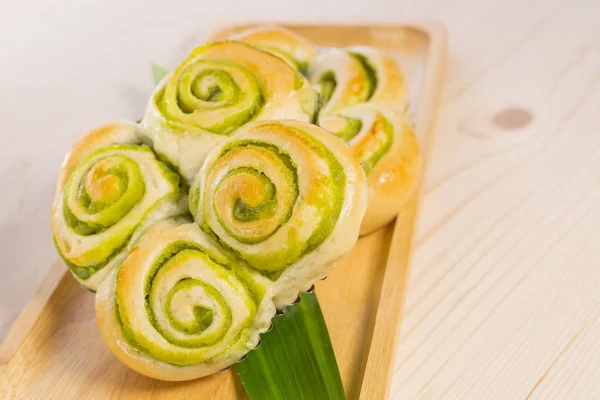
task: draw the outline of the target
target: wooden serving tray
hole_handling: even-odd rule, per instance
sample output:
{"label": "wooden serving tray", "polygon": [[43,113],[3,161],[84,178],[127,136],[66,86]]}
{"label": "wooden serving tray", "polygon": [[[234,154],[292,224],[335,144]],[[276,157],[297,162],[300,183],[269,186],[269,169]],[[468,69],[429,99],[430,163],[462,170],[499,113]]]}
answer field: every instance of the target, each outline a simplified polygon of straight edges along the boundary
{"label": "wooden serving tray", "polygon": [[[174,383],[150,379],[127,368],[116,359],[104,344],[97,327],[94,312],[94,296],[73,279],[61,262],[57,260],[0,347],[0,399],[187,399],[244,399],[246,395],[233,369],[194,381]],[[317,293],[327,323],[348,399],[376,400],[386,398],[391,379],[410,253],[413,229],[419,196],[415,195],[407,204],[394,223],[360,240],[346,262],[336,268],[326,280],[317,284]],[[446,35],[443,26],[434,22],[419,22],[397,25],[285,25],[320,46],[340,47],[354,45],[370,45],[390,52],[398,58],[407,78],[417,133],[426,159],[440,90],[446,49]],[[212,38],[223,38],[250,25],[225,28]]]}

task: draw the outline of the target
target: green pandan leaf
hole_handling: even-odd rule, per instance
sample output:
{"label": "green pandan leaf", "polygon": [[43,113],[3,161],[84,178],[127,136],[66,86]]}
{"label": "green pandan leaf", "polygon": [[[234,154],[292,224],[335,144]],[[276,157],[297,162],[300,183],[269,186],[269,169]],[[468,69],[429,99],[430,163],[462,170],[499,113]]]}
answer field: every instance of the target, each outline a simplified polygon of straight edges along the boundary
{"label": "green pandan leaf", "polygon": [[151,65],[153,78],[154,83],[157,84],[169,73],[169,70],[156,64],[152,63]]}
{"label": "green pandan leaf", "polygon": [[276,400],[310,400],[319,399],[346,400],[344,389],[328,332],[316,295],[312,292],[301,294],[299,303],[286,307],[283,314],[274,317],[272,330],[262,336],[260,345],[235,367],[250,399],[255,400],[271,399]]}

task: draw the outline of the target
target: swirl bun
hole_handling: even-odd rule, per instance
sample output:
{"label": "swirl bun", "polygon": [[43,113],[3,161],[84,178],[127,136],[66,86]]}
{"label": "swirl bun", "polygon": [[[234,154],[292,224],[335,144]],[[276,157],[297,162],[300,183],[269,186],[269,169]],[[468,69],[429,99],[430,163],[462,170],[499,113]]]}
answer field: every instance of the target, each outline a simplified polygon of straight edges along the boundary
{"label": "swirl bun", "polygon": [[157,87],[149,102],[142,124],[143,136],[152,144],[156,151],[176,166],[186,182],[190,183],[198,172],[208,151],[249,122],[256,120],[290,118],[308,122],[313,120],[317,109],[317,96],[306,79],[281,58],[245,43],[230,41],[209,44],[198,48],[172,73],[167,76]]}
{"label": "swirl bun", "polygon": [[270,281],[253,271],[230,255],[203,233],[196,224],[178,220],[156,224],[143,238],[123,263],[101,286],[96,298],[96,315],[103,338],[115,355],[127,366],[150,377],[169,381],[189,380],[216,372],[237,361],[258,344],[260,334],[270,327],[275,310],[270,292]]}
{"label": "swirl bun", "polygon": [[406,114],[407,104],[406,84],[402,72],[396,62],[389,56],[373,48],[360,46],[347,49],[334,49],[326,51],[319,56],[311,73],[311,81],[321,94],[325,103],[318,116],[318,124],[347,142],[368,175],[369,203],[360,231],[361,235],[367,234],[389,223],[398,213],[416,189],[421,177],[421,157],[416,137]]}
{"label": "swirl bun", "polygon": [[145,230],[156,222],[169,217],[185,213],[185,199],[180,190],[179,177],[157,158],[150,148],[142,144],[135,124],[128,122],[118,122],[105,125],[93,131],[76,143],[66,157],[59,176],[52,214],[52,228],[57,249],[75,277],[93,291],[115,266],[122,262],[129,250]]}
{"label": "swirl bun", "polygon": [[365,174],[342,141],[317,126],[296,121],[280,121],[261,121],[248,126],[211,151],[190,192],[190,209],[202,229],[216,236],[223,245],[231,249],[250,266],[277,281],[275,302],[279,306],[295,299],[299,291],[308,289],[317,279],[323,278],[332,266],[348,254],[356,241],[358,230],[366,206]]}

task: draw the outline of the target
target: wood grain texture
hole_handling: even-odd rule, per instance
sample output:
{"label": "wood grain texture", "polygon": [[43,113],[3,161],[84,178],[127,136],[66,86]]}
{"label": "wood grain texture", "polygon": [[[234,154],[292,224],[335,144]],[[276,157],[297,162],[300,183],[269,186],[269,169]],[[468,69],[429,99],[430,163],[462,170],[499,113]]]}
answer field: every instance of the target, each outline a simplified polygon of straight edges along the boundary
{"label": "wood grain texture", "polygon": [[[393,365],[404,302],[406,283],[409,272],[410,255],[412,251],[413,227],[417,212],[421,191],[419,190],[395,221],[394,234],[385,269],[377,314],[360,395],[360,400],[383,400],[389,397],[389,384],[393,375]],[[424,85],[421,91],[422,96],[421,103],[427,105],[426,111],[417,113],[417,119],[416,124],[425,132],[432,131],[440,95],[440,91],[436,89],[442,86],[442,73],[445,69],[446,55],[446,34],[441,25],[433,25],[429,27],[431,49],[424,73]],[[423,160],[425,172],[429,157],[430,141],[433,135],[421,135]]]}
{"label": "wood grain texture", "polygon": [[[450,37],[458,41],[471,39],[470,45],[454,58],[442,101],[421,209],[390,399],[543,399],[600,400],[600,112],[600,28],[595,17],[599,12],[599,2],[508,2],[503,5],[481,2],[476,15],[483,19],[492,15],[497,23],[455,26]],[[519,129],[502,129],[494,123],[494,116],[514,108],[528,111],[533,118]]]}
{"label": "wood grain texture", "polygon": [[33,297],[15,322],[12,329],[4,340],[0,344],[0,379],[5,366],[12,357],[20,345],[24,336],[33,326],[59,282],[65,275],[65,267],[62,261],[58,260],[52,265],[46,277],[37,289]]}
{"label": "wood grain texture", "polygon": [[[231,369],[209,377],[185,383],[169,383],[146,378],[127,368],[114,357],[103,343],[97,328],[93,308],[93,296],[66,273],[53,271],[10,333],[7,342],[0,347],[0,394],[6,399],[58,399],[73,398],[114,399],[197,398],[200,393],[204,399],[227,399],[246,398],[237,377]],[[346,262],[336,268],[326,280],[317,284],[317,291],[330,332],[348,398],[382,399],[390,383],[392,354],[401,312],[404,283],[407,271],[417,200],[415,195],[395,223],[361,239]],[[407,75],[419,138],[425,146],[429,146],[436,95],[439,91],[445,33],[435,24],[413,24],[409,26],[289,26],[318,44],[338,46],[366,44],[394,51]]]}

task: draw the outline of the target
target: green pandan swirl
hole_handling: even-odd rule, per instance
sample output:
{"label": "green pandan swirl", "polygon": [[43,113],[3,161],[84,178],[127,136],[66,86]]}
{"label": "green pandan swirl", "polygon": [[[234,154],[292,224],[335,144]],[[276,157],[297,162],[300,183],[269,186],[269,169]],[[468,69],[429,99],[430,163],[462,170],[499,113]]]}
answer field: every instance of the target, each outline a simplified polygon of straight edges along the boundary
{"label": "green pandan swirl", "polygon": [[241,42],[225,41],[206,45],[195,49],[188,58],[159,84],[150,100],[142,125],[142,131],[158,153],[178,168],[185,181],[190,183],[200,168],[208,151],[250,121],[274,118],[287,118],[310,121],[314,118],[317,107],[317,96],[306,79],[285,61],[270,53]]}
{"label": "green pandan swirl", "polygon": [[271,282],[236,259],[214,242],[194,224],[180,220],[160,222],[146,233],[143,238],[112,276],[107,279],[98,292],[96,303],[97,318],[104,338],[113,351],[125,364],[146,375],[164,380],[186,380],[213,373],[235,362],[258,344],[259,334],[267,330],[275,311],[270,292]]}
{"label": "green pandan swirl", "polygon": [[158,160],[150,148],[141,144],[135,124],[122,122],[107,125],[94,131],[80,141],[69,153],[61,171],[52,216],[54,239],[59,252],[75,276],[93,291],[115,265],[119,264],[135,241],[150,225],[167,217],[183,213],[178,176]]}
{"label": "green pandan swirl", "polygon": [[317,124],[344,140],[351,148],[354,155],[360,162],[368,176],[369,194],[369,204],[361,229],[361,236],[381,227],[393,219],[416,190],[421,175],[419,146],[407,114],[408,106],[406,84],[401,68],[391,56],[373,48],[360,46],[344,49],[333,49],[322,52],[311,70],[311,81],[325,103],[319,113]]}
{"label": "green pandan swirl", "polygon": [[316,90],[320,92],[324,104],[319,114],[318,125],[338,135],[346,141],[350,141],[354,137],[363,129],[361,118],[354,118],[349,116],[346,110],[365,104],[376,107],[383,107],[395,110],[405,111],[407,103],[406,85],[403,74],[395,60],[377,49],[361,46],[345,49],[331,49],[320,54],[311,71],[311,81]]}
{"label": "green pandan swirl", "polygon": [[345,109],[333,116],[323,116],[320,120],[320,126],[342,138],[351,148],[354,155],[360,162],[368,176],[376,166],[391,150],[397,137],[401,135],[394,130],[402,131],[402,125],[394,127],[391,118],[394,122],[401,117],[396,113],[389,112],[383,108],[367,103]]}
{"label": "green pandan swirl", "polygon": [[168,124],[178,129],[185,130],[189,128],[206,130],[222,135],[226,135],[237,129],[255,116],[264,104],[264,99],[258,83],[251,70],[241,64],[223,61],[219,62],[199,59],[191,63],[184,63],[167,83],[163,91],[157,93],[155,101],[160,112],[167,117]]}
{"label": "green pandan swirl", "polygon": [[[205,229],[215,233],[228,246],[234,249],[255,268],[266,271],[281,271],[320,244],[331,232],[340,214],[344,198],[345,177],[342,166],[328,150],[310,137],[287,126],[272,124],[271,127],[279,137],[275,143],[257,138],[237,138],[222,148],[216,160],[210,160],[199,183],[193,188],[193,202],[197,200],[202,203],[195,206],[197,218]],[[323,163],[324,170],[307,167],[308,172],[301,183],[298,174],[298,165],[308,166]],[[272,246],[285,239],[286,246]],[[297,205],[301,188],[302,192],[301,202]],[[203,194],[196,194],[200,188],[204,190]],[[266,131],[269,126],[263,124],[262,129]],[[302,223],[305,229],[299,229]]]}
{"label": "green pandan swirl", "polygon": [[347,229],[348,239],[339,237],[341,227],[357,223],[356,216],[362,213],[364,173],[343,142],[316,126],[289,120],[285,121],[262,121],[248,126],[211,152],[190,191],[190,208],[201,229],[216,236],[222,244],[233,251],[255,269],[277,282],[278,288],[283,291],[296,285],[305,286],[310,283],[349,249],[348,243],[353,242],[352,229]]}

